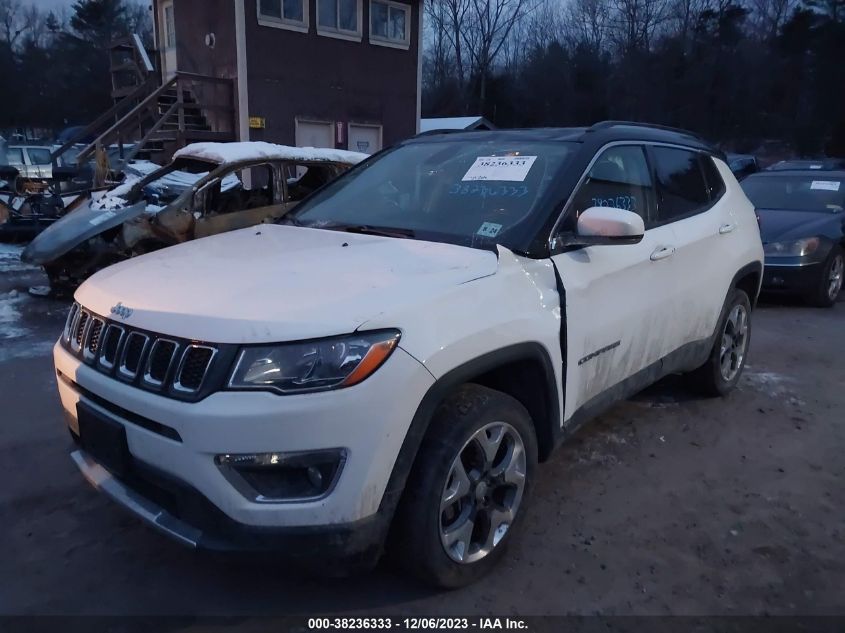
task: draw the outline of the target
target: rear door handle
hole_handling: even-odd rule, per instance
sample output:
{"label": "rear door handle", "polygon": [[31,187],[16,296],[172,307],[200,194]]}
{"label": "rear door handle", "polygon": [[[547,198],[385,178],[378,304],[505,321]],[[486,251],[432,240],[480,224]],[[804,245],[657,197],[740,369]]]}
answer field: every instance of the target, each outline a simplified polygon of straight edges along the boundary
{"label": "rear door handle", "polygon": [[719,230],[719,234],[727,234],[735,230],[735,229],[737,225],[732,223],[728,223],[720,226]]}
{"label": "rear door handle", "polygon": [[656,261],[661,260],[667,258],[671,256],[675,253],[675,246],[663,246],[658,248],[652,253],[650,257],[651,261]]}

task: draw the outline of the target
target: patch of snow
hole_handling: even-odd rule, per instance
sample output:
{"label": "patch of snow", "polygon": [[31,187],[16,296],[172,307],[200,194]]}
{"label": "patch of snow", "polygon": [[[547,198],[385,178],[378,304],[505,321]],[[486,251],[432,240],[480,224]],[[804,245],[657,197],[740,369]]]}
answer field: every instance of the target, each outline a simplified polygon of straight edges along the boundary
{"label": "patch of snow", "polygon": [[261,141],[233,143],[205,142],[191,144],[179,150],[174,154],[174,158],[187,157],[219,163],[235,162],[244,160],[265,159],[313,161],[328,161],[355,164],[369,158],[367,154],[338,149],[306,147],[294,147],[274,144]]}
{"label": "patch of snow", "polygon": [[21,315],[17,307],[24,298],[16,291],[12,291],[4,294],[0,294],[0,340],[16,338],[26,335],[29,331],[20,325],[20,321]]}
{"label": "patch of snow", "polygon": [[37,270],[37,267],[25,264],[19,259],[24,247],[22,245],[12,244],[0,243],[0,273],[11,273]]}
{"label": "patch of snow", "polygon": [[[742,377],[742,382],[748,386],[773,398],[786,400],[791,394],[789,384],[794,382],[792,378],[775,372],[757,371],[752,370],[747,365]],[[794,397],[789,400],[801,401]]]}

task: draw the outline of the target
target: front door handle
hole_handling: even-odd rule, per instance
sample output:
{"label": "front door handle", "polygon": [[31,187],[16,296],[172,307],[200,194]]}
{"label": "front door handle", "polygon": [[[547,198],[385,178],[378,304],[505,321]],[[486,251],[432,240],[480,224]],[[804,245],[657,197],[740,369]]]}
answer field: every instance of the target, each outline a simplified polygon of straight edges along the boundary
{"label": "front door handle", "polygon": [[735,230],[737,225],[733,223],[728,223],[720,226],[719,230],[719,234],[727,234]]}
{"label": "front door handle", "polygon": [[671,246],[663,246],[657,248],[650,256],[651,261],[656,261],[661,260],[667,258],[671,256],[675,253],[675,247]]}

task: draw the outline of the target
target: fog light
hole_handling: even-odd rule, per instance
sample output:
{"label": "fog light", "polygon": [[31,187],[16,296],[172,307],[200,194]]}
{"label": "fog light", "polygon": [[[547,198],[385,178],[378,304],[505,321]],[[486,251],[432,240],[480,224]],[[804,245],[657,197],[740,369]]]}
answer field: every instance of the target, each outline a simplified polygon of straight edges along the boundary
{"label": "fog light", "polygon": [[330,449],[311,452],[243,454],[225,454],[216,456],[215,461],[229,481],[245,496],[253,501],[269,503],[276,502],[312,500],[327,495],[333,488],[345,460],[345,449]]}

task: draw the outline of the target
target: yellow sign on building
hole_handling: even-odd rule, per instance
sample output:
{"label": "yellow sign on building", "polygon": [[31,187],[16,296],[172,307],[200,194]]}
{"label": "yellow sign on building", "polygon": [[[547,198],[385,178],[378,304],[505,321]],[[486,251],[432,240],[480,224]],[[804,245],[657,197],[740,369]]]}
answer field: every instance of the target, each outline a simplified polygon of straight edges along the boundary
{"label": "yellow sign on building", "polygon": [[266,126],[266,119],[263,117],[254,117],[250,116],[249,119],[249,129],[264,129]]}

